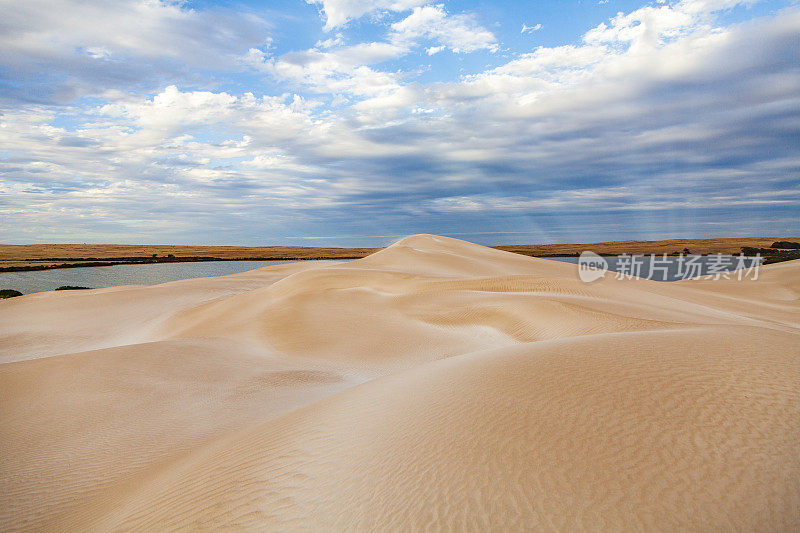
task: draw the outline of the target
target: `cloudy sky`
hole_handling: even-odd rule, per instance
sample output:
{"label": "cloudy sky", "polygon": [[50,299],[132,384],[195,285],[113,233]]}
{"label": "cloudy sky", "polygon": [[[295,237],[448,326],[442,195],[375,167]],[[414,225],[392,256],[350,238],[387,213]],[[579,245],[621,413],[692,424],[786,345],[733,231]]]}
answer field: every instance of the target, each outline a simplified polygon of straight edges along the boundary
{"label": "cloudy sky", "polygon": [[717,236],[800,236],[800,7],[796,1],[687,0],[642,2],[623,0],[544,1],[304,0],[204,1],[0,0],[0,243],[63,242],[217,244],[379,245],[410,233],[437,233],[489,244]]}

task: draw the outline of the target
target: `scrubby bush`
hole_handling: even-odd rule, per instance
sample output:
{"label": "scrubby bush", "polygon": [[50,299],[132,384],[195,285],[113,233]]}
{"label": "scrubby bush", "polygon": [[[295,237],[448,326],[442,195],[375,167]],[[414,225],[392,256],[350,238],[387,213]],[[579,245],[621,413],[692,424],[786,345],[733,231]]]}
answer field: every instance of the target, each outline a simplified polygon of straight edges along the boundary
{"label": "scrubby bush", "polygon": [[786,241],[777,241],[772,244],[770,248],[787,249],[800,249],[800,243],[796,242]]}
{"label": "scrubby bush", "polygon": [[10,298],[13,297],[20,296],[23,294],[20,292],[15,290],[7,289],[2,289],[4,290],[0,290],[0,299]]}
{"label": "scrubby bush", "polygon": [[57,291],[62,290],[85,290],[92,289],[88,287],[76,286],[72,286],[64,285],[66,286],[61,286],[55,289],[53,289]]}
{"label": "scrubby bush", "polygon": [[792,249],[761,248],[747,247],[742,247],[743,254],[747,256],[753,256],[760,255],[762,258],[762,264],[769,264],[800,259],[800,249],[796,250]]}

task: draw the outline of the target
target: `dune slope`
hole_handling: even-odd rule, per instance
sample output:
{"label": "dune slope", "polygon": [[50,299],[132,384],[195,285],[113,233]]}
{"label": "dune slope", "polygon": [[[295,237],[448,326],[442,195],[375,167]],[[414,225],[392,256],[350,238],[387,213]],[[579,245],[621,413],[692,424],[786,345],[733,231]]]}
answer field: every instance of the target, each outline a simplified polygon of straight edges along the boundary
{"label": "dune slope", "polygon": [[271,267],[233,276],[67,294],[43,293],[0,302],[0,530],[111,530],[264,529],[268,530],[483,529],[709,529],[774,531],[800,529],[800,263],[766,266],[757,281],[690,281],[674,283],[605,279],[588,285],[579,281],[574,265],[521,256],[442,237],[419,234],[352,263],[309,263]]}

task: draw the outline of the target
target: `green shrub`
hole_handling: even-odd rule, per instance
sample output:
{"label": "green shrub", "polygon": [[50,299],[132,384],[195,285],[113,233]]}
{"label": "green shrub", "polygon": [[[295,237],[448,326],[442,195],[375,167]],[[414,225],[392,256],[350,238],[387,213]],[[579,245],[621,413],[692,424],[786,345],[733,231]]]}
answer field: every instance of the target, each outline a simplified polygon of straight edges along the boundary
{"label": "green shrub", "polygon": [[64,285],[66,286],[61,286],[55,289],[53,289],[57,291],[62,290],[85,290],[92,289],[88,287],[76,286],[72,286]]}

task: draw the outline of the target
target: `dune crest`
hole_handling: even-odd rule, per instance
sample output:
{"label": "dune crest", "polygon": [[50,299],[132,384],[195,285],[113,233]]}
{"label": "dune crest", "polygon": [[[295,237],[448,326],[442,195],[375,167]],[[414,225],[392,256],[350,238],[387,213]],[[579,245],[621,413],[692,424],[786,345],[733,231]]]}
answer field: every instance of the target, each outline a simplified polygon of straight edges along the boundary
{"label": "dune crest", "polygon": [[608,278],[588,285],[579,281],[575,265],[517,255],[445,237],[418,234],[352,263],[302,261],[219,278],[185,280],[152,287],[122,287],[73,293],[42,293],[0,302],[0,530],[243,530],[550,529],[681,529],[790,530],[800,528],[800,266],[794,261],[763,268],[758,281],[692,281],[669,283]]}

